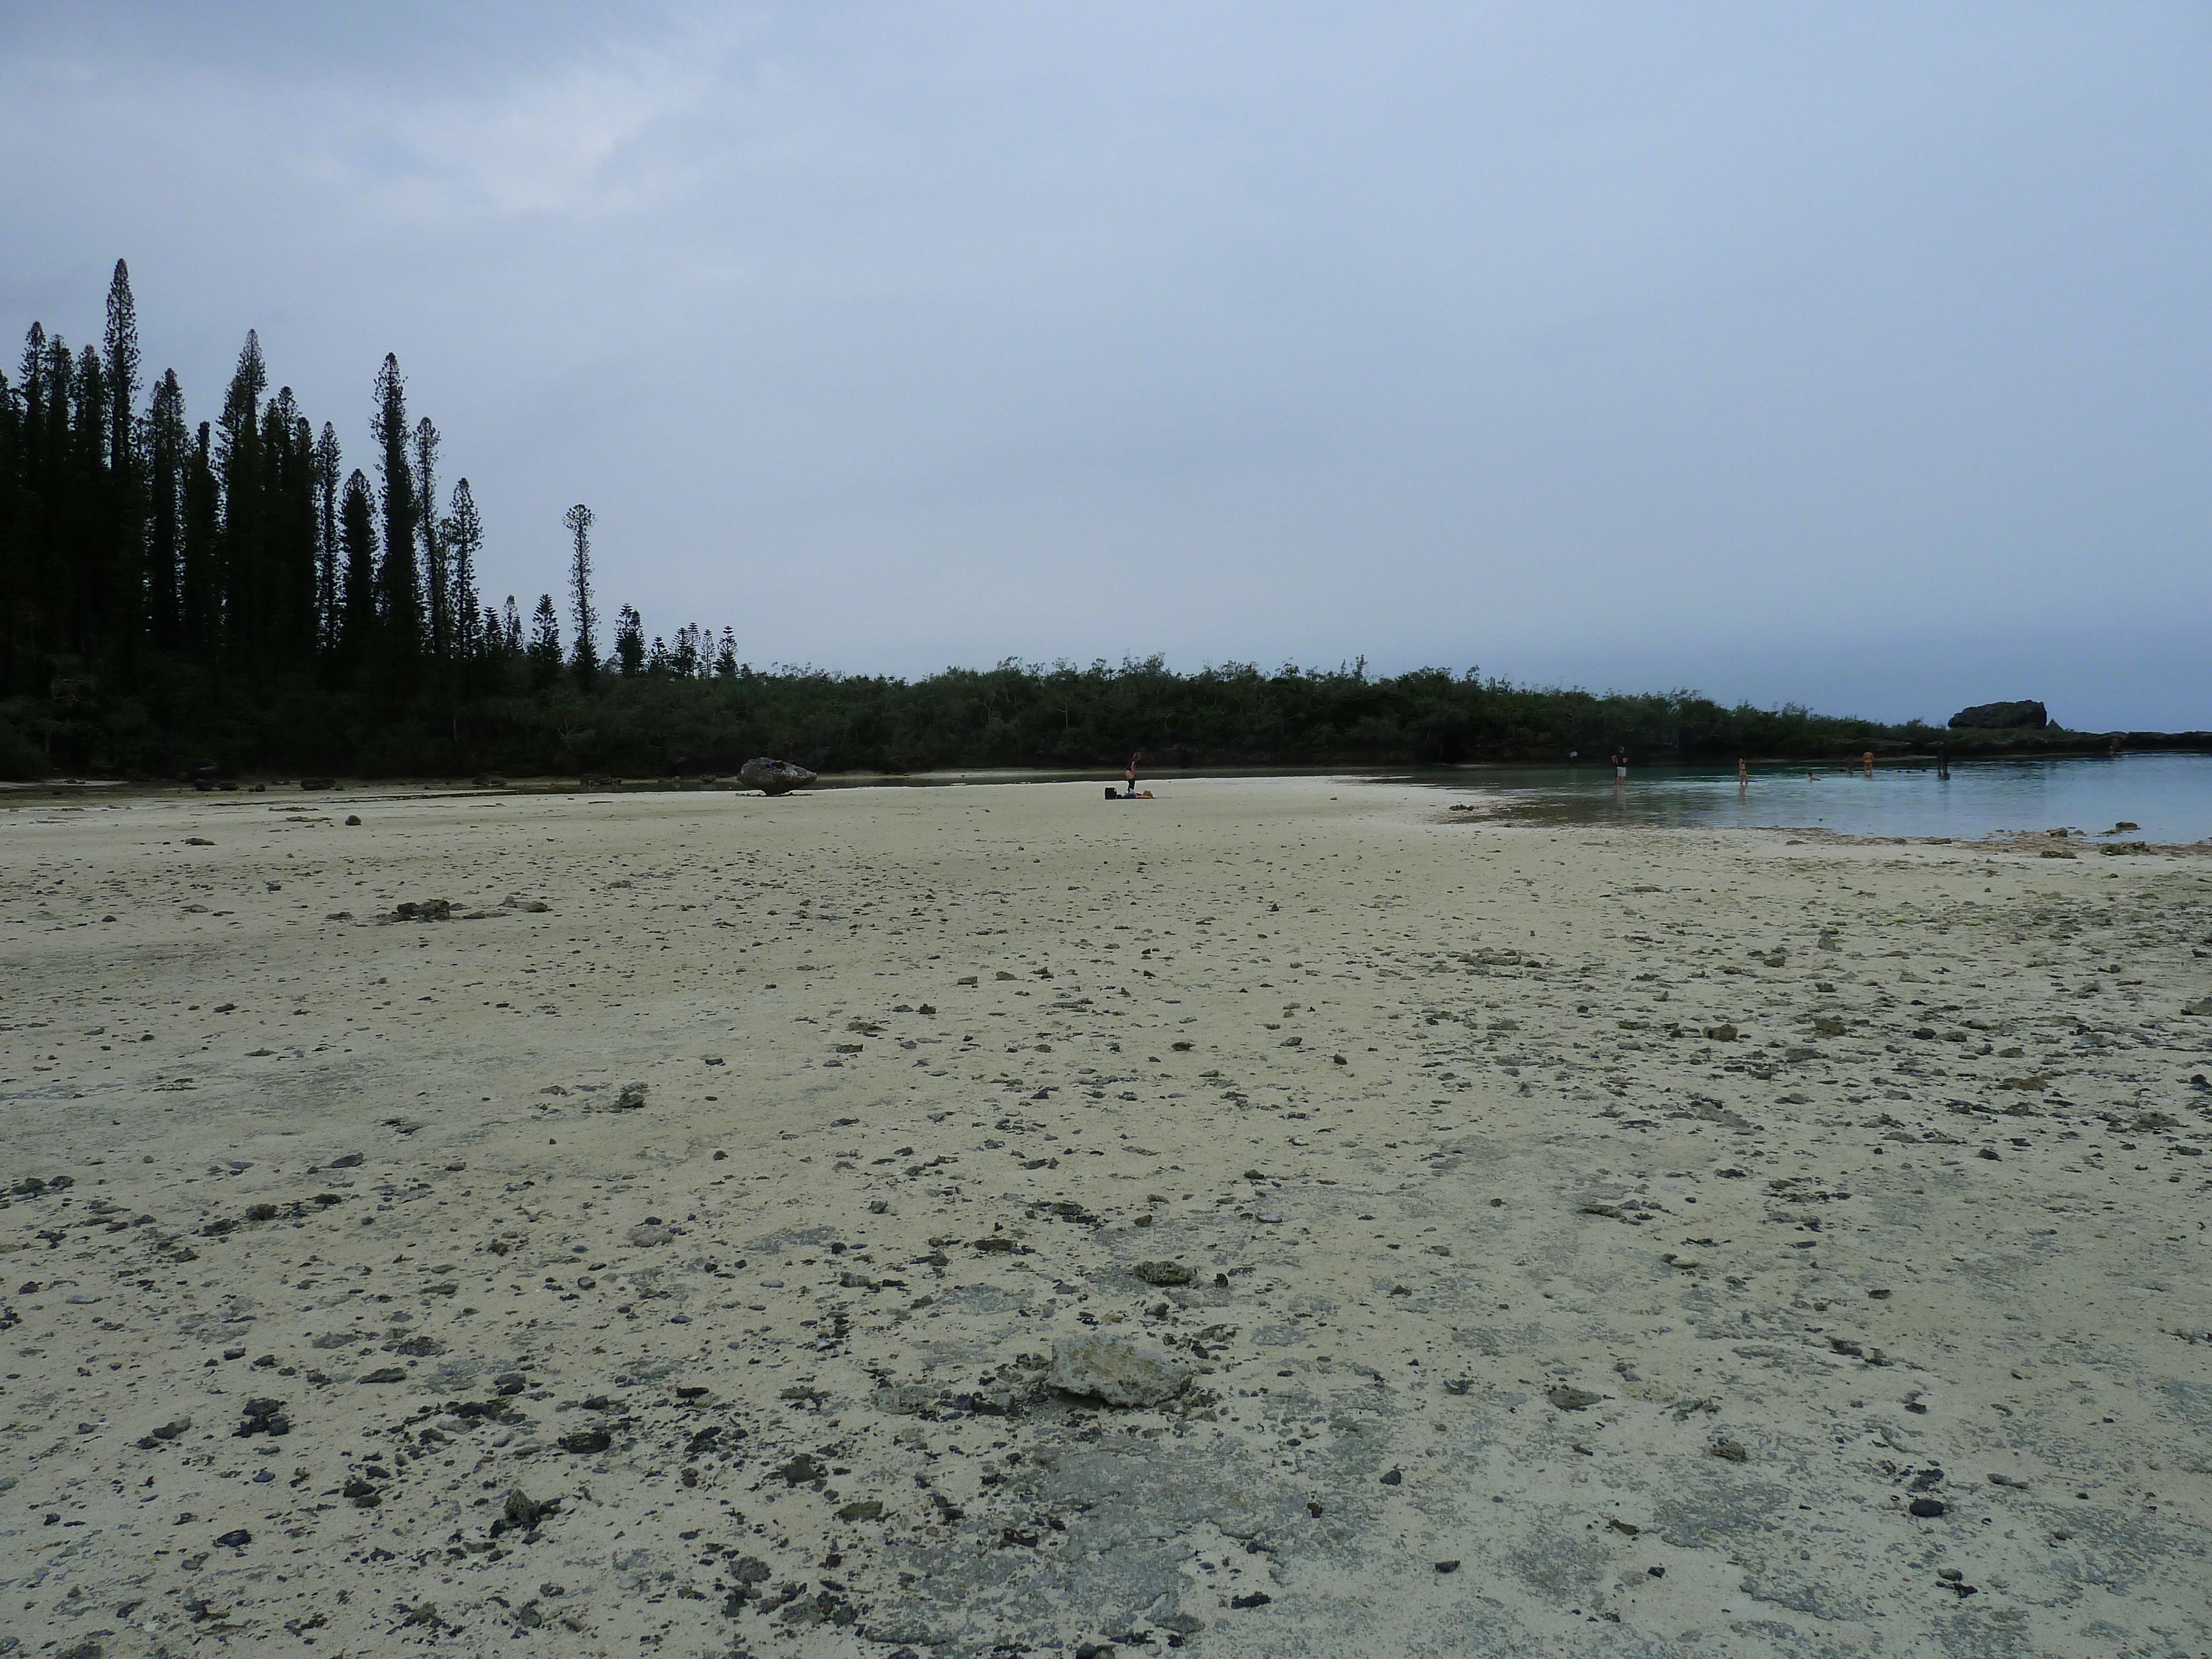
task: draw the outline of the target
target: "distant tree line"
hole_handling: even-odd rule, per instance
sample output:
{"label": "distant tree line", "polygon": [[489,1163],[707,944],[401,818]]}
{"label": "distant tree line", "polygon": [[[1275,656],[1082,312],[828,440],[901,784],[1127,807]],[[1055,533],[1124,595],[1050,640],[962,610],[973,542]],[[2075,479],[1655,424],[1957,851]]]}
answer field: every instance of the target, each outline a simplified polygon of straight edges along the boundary
{"label": "distant tree line", "polygon": [[[334,425],[316,427],[287,386],[274,392],[257,334],[249,331],[215,418],[192,423],[174,371],[145,380],[129,273],[116,263],[100,343],[76,349],[33,324],[14,380],[0,371],[0,779],[82,772],[149,777],[287,771],[377,775],[465,775],[489,771],[659,776],[732,772],[750,755],[776,755],[823,770],[1114,766],[1140,747],[1154,765],[1411,764],[1598,757],[1622,744],[1641,761],[1708,756],[1804,756],[1931,746],[1942,732],[1717,702],[1685,690],[1636,696],[1519,686],[1468,670],[1370,676],[1364,661],[1329,670],[1230,664],[1182,675],[1152,659],[948,670],[919,680],[751,666],[737,630],[689,624],[651,639],[635,607],[621,605],[602,658],[587,506],[568,510],[568,645],[552,594],[541,594],[526,624],[513,596],[494,607],[477,591],[484,530],[465,477],[440,498],[441,434],[428,416],[411,419],[398,358],[388,354],[373,378],[367,471],[347,468]],[[2067,733],[2036,733],[2006,746],[2063,747]]]}

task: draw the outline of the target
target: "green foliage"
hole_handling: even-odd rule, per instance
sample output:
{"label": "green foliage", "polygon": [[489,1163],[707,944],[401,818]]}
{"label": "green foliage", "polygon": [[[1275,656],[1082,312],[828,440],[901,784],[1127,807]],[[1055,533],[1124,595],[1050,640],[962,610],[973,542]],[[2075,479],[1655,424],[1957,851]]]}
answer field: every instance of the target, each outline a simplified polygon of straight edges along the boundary
{"label": "green foliage", "polygon": [[[952,669],[918,680],[733,665],[724,673],[692,629],[636,673],[599,677],[592,690],[580,689],[564,658],[554,601],[541,596],[526,650],[505,651],[508,633],[495,614],[486,631],[503,642],[471,689],[447,702],[428,691],[401,703],[362,690],[331,690],[305,675],[264,684],[246,697],[188,665],[162,658],[143,698],[64,709],[22,703],[18,728],[37,718],[38,752],[69,770],[170,776],[211,762],[228,770],[319,770],[356,775],[611,775],[635,778],[733,774],[747,757],[769,754],[827,772],[1016,767],[1114,772],[1139,748],[1150,766],[1435,766],[1486,761],[1563,762],[1571,752],[1590,761],[1625,745],[1638,763],[1696,758],[1839,757],[1929,750],[1943,740],[1963,756],[1981,745],[1917,723],[1899,726],[1816,715],[1801,708],[1726,707],[1687,691],[1634,695],[1517,686],[1498,678],[1430,668],[1383,678],[1363,672],[1229,664],[1178,675],[1157,658],[1085,666],[1004,662],[989,670]],[[2084,746],[2081,734],[2021,733],[2004,748],[2021,752]]]}

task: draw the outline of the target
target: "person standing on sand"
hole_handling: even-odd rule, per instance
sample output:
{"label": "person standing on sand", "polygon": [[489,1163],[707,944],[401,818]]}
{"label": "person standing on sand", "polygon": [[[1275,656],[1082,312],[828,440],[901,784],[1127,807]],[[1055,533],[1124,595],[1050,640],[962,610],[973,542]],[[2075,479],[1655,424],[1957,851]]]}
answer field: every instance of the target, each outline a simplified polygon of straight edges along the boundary
{"label": "person standing on sand", "polygon": [[1128,762],[1126,769],[1126,793],[1133,798],[1136,793],[1136,787],[1139,764],[1143,751],[1133,751]]}
{"label": "person standing on sand", "polygon": [[1873,750],[1863,751],[1862,761],[1865,775],[1871,780],[1875,775],[1875,755]]}

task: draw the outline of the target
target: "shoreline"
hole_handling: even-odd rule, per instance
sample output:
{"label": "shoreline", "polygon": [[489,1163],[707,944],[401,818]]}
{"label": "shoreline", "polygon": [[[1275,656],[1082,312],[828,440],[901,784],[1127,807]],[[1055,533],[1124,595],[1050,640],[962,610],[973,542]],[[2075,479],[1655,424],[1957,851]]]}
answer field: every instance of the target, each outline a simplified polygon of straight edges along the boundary
{"label": "shoreline", "polygon": [[[1603,775],[1609,763],[1595,759],[1576,762],[1546,756],[1431,763],[1293,763],[1147,767],[1146,777],[1176,781],[1341,777],[1376,781],[1475,776],[1506,770],[1557,770]],[[460,775],[339,776],[341,787],[556,793],[612,790],[628,793],[689,791],[752,793],[734,783],[734,774],[674,775],[580,780],[588,775],[551,773],[476,784]],[[1027,782],[1113,781],[1121,773],[1117,765],[1103,762],[1094,767],[988,767],[821,773],[811,788],[934,787]],[[2203,732],[2079,734],[2081,744],[1968,750],[1951,755],[1955,767],[2008,762],[2212,752],[2212,732]],[[297,772],[227,774],[204,788],[190,779],[57,777],[0,781],[0,799],[44,791],[90,790],[143,793],[252,793],[297,787]],[[1830,768],[1848,773],[1859,769],[1861,750],[1814,756],[1745,754],[1741,758],[1756,769]],[[1639,759],[1633,770],[1644,773],[1724,772],[1738,757],[1717,754],[1707,758]],[[1878,767],[1927,770],[1939,762],[1936,752],[1876,747]],[[2127,745],[2114,751],[2106,746],[2113,737]]]}

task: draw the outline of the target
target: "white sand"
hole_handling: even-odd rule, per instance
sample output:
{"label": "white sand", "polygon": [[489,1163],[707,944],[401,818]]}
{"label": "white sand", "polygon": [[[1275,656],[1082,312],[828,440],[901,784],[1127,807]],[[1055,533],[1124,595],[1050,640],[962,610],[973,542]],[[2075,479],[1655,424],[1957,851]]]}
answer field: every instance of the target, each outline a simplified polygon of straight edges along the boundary
{"label": "white sand", "polygon": [[[2205,1168],[2212,1020],[2181,1010],[2212,993],[2212,868],[2204,862],[1455,823],[1435,793],[1310,780],[1164,784],[1152,804],[1105,805],[1097,786],[564,797],[250,795],[12,803],[0,813],[0,1078],[12,1199],[0,1229],[0,1629],[27,1653],[180,1654],[215,1636],[322,1652],[980,1654],[1141,1639],[1210,1654],[2199,1654],[2206,1650],[2212,1373]],[[1052,1340],[1090,1328],[1149,1335],[1203,1373],[1167,1408],[1106,1408],[1044,1386]],[[281,1400],[289,1433],[237,1435],[248,1398]],[[489,1538],[512,1489],[558,1510]],[[438,898],[454,920],[385,921],[398,902]],[[1140,1261],[1188,1265],[1189,1286],[1146,1284]]]}

